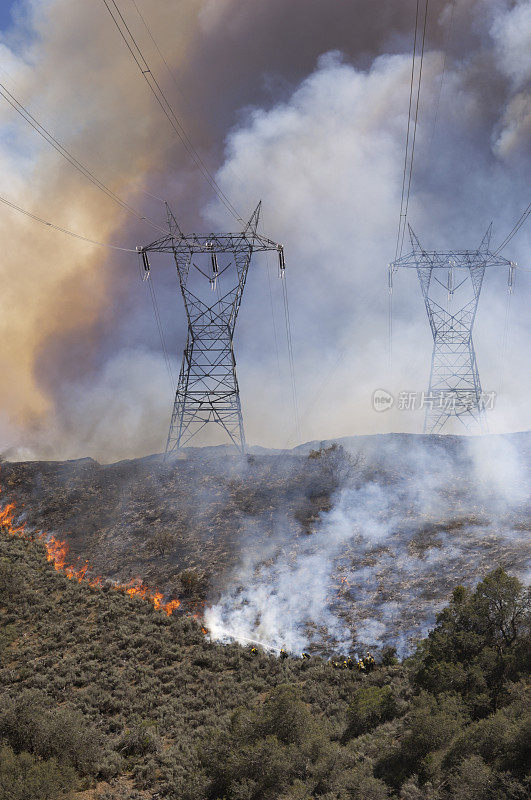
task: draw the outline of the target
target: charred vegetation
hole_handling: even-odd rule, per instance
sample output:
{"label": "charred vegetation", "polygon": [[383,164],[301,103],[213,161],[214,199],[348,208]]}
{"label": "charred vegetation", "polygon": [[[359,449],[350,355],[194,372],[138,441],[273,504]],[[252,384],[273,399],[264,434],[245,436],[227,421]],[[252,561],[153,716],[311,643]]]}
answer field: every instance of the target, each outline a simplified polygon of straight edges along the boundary
{"label": "charred vegetation", "polygon": [[[200,614],[205,604],[217,604],[231,586],[237,597],[242,561],[249,553],[257,554],[246,578],[250,584],[258,570],[290,569],[293,563],[327,543],[336,526],[334,511],[339,511],[348,529],[332,555],[326,602],[332,613],[348,627],[359,646],[394,646],[401,636],[403,653],[433,623],[436,612],[449,597],[453,586],[463,581],[472,582],[499,565],[518,574],[526,562],[525,534],[529,526],[529,494],[522,490],[516,502],[508,503],[477,478],[477,460],[464,438],[393,435],[381,437],[360,437],[341,443],[315,443],[284,454],[260,450],[245,459],[218,448],[189,451],[187,458],[164,462],[157,456],[102,466],[95,461],[2,463],[0,474],[3,501],[14,501],[30,529],[47,531],[68,544],[70,561],[90,564],[89,574],[125,584],[136,579],[181,603],[181,610]],[[300,648],[332,654],[335,644],[321,618],[306,621],[308,637]],[[529,434],[508,437],[522,460],[520,479],[524,487],[529,470]],[[380,639],[366,623],[374,618],[387,626]]]}

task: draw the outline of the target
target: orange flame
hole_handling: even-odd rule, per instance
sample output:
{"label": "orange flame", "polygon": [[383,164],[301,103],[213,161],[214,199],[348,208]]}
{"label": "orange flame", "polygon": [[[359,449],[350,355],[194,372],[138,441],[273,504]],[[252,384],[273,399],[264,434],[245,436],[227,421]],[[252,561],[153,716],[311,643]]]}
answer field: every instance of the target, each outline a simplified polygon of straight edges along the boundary
{"label": "orange flame", "polygon": [[14,525],[15,507],[15,503],[10,503],[0,509],[0,525],[6,528],[8,533],[13,536],[19,535],[23,535],[25,528],[25,524],[16,528]]}
{"label": "orange flame", "polygon": [[67,564],[67,558],[69,547],[68,542],[59,540],[53,535],[41,534],[39,538],[43,541],[46,553],[47,560],[53,564],[56,571],[64,574],[70,580],[75,580],[88,583],[93,588],[98,588],[102,585],[102,581],[101,577],[92,578],[86,576],[90,568],[87,561],[81,566],[76,566],[71,564]]}
{"label": "orange flame", "polygon": [[[53,564],[56,571],[63,574],[70,580],[76,580],[80,583],[86,583],[96,590],[102,586],[102,577],[93,578],[86,574],[90,571],[89,562],[73,564],[67,562],[69,549],[68,543],[64,540],[59,540],[52,534],[41,533],[38,537],[44,544],[47,561]],[[169,616],[181,605],[180,600],[174,599],[164,603],[164,593],[149,588],[138,578],[124,584],[118,583],[113,585],[114,589],[125,593],[132,597],[139,597],[152,603],[155,609],[162,610]],[[24,538],[29,540],[33,538],[26,530],[25,525],[15,526],[15,503],[10,503],[0,508],[0,528],[3,528],[8,535]]]}

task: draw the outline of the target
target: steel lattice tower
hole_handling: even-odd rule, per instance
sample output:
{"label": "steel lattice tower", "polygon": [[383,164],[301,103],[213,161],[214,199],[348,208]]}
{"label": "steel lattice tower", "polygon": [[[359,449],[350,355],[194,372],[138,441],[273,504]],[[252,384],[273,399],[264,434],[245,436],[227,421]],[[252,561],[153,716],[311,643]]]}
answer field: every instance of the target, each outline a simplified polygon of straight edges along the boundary
{"label": "steel lattice tower", "polygon": [[491,224],[477,250],[458,250],[442,252],[425,251],[409,225],[412,252],[394,261],[390,266],[390,286],[393,272],[400,268],[416,268],[434,342],[429,387],[426,397],[425,433],[439,433],[450,418],[455,417],[469,430],[485,431],[485,409],[472,335],[473,328],[486,267],[507,266],[513,269],[511,262],[489,251],[492,226]]}
{"label": "steel lattice tower", "polygon": [[167,205],[169,235],[137,250],[141,253],[145,272],[149,276],[148,252],[173,254],[178,276],[187,319],[187,339],[182,361],[166,447],[166,455],[186,446],[210,421],[219,424],[226,432],[232,442],[241,452],[245,452],[245,437],[233,345],[234,330],[253,252],[277,251],[281,278],[284,273],[285,264],[282,246],[257,233],[261,204],[259,203],[251,218],[241,233],[182,234],[173,214]]}

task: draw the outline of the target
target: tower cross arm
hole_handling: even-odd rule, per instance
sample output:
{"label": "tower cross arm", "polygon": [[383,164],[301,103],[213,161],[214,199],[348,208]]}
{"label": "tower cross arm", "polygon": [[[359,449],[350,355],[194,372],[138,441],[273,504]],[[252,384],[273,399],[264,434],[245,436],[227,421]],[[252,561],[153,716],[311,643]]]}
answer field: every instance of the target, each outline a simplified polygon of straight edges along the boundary
{"label": "tower cross arm", "polygon": [[137,246],[136,250],[140,253],[158,252],[167,253],[173,252],[172,247],[172,243],[174,239],[173,235],[168,235],[157,240],[147,245]]}
{"label": "tower cross arm", "polygon": [[151,252],[187,254],[191,253],[232,252],[244,249],[250,249],[256,252],[275,251],[280,252],[284,250],[282,245],[262,235],[244,232],[244,233],[209,234],[169,235],[161,238],[147,245],[137,247],[137,251],[147,253]]}
{"label": "tower cross arm", "polygon": [[443,252],[422,250],[418,251],[413,251],[391,262],[390,266],[394,272],[400,268],[409,268],[416,269],[419,265],[434,268],[448,269],[449,265],[457,269],[467,269],[471,267],[480,266],[488,268],[495,267],[512,267],[511,261],[498,255],[489,252],[473,250],[455,250]]}
{"label": "tower cross arm", "polygon": [[264,236],[256,234],[254,238],[253,246],[253,250],[257,252],[274,251],[283,251],[283,245],[279,244]]}

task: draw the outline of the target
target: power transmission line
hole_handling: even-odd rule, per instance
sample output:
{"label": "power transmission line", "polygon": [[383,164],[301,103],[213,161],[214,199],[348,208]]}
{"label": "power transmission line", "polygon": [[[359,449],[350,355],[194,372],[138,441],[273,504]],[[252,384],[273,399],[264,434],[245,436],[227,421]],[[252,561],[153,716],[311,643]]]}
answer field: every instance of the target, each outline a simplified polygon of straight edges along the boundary
{"label": "power transmission line", "polygon": [[[303,408],[303,415],[304,419],[308,420],[314,411],[315,407],[319,405],[328,386],[329,386],[331,379],[338,369],[346,354],[350,346],[342,346],[336,353],[336,358],[329,370],[324,379],[320,375],[316,380],[312,392],[310,392],[311,399],[307,405]],[[269,474],[273,474],[276,468],[282,459],[289,451],[288,445],[292,440],[293,435],[298,432],[293,429],[285,441],[285,446],[279,452],[273,462]],[[368,292],[362,297],[363,303],[363,307],[368,314],[373,309],[374,301],[378,299],[380,292],[380,288],[376,286],[376,291]]]}
{"label": "power transmission line", "polygon": [[[421,49],[415,108],[411,152],[409,145],[410,140],[415,77],[415,67],[417,56],[417,43],[418,37],[420,0],[417,0],[416,7],[409,97],[408,114],[401,193],[399,220],[395,251],[395,260],[402,254],[409,204],[412,181],[416,136],[419,111],[423,64],[429,0],[425,4]],[[392,367],[393,306],[392,269],[389,272],[388,329],[388,352],[389,368]],[[406,191],[406,175],[407,177],[407,194]],[[409,176],[408,173],[408,159],[409,161]]]}
{"label": "power transmission line", "polygon": [[0,94],[15,111],[49,144],[69,163],[95,186],[120,207],[142,221],[146,222],[163,233],[168,233],[166,229],[162,228],[151,220],[137,211],[124,201],[98,178],[58,141],[17,99],[7,88],[4,84],[0,83]]}
{"label": "power transmission line", "polygon": [[176,80],[175,76],[159,46],[145,18],[141,12],[135,0],[131,0],[132,3],[139,17],[151,40],[158,54],[165,66],[178,92],[183,96],[182,91],[177,80]]}
{"label": "power transmission line", "polygon": [[405,230],[405,225],[406,227],[412,179],[416,138],[420,98],[424,54],[429,0],[426,0],[425,6],[423,30],[420,61],[418,82],[415,114],[413,134],[413,139],[411,153],[409,172],[408,186],[404,214],[404,220],[402,232],[402,237],[399,256],[402,252]]}
{"label": "power transmission line", "polygon": [[429,151],[432,149],[439,110],[446,69],[448,58],[448,52],[450,39],[453,27],[456,0],[452,0],[451,5],[451,9],[449,22],[444,44],[444,53],[443,64],[437,97],[435,107]]}
{"label": "power transmission line", "polygon": [[137,252],[136,249],[122,247],[100,242],[76,233],[62,227],[46,220],[24,209],[0,195],[0,201],[9,207],[30,218],[46,226],[77,239],[97,246],[119,251],[128,252]]}
{"label": "power transmission line", "polygon": [[[24,107],[4,85],[0,82],[0,94],[23,119],[63,157],[92,183],[121,207],[139,219],[145,221],[163,233],[169,232],[142,215],[122,200],[75,157]],[[155,320],[172,389],[175,390],[175,383],[164,336],[163,327],[153,283],[150,279],[149,286]],[[41,223],[54,228],[77,238],[102,246],[107,246],[117,249],[125,250],[125,248],[118,248],[91,240],[52,224],[32,214],[9,202],[6,198],[1,198],[2,202]]]}
{"label": "power transmission line", "polygon": [[[140,187],[135,186],[135,191],[139,192],[163,203],[166,201],[163,198]],[[0,73],[5,74],[13,86],[17,89],[21,88],[20,84],[14,79],[12,74],[0,66]],[[124,175],[112,166],[107,165],[107,169],[122,180],[132,184],[134,182],[129,178],[125,178]],[[48,109],[44,109],[42,104],[33,102],[33,106],[38,110],[43,111],[57,124],[58,120],[56,115],[50,114]],[[88,149],[89,155],[94,156],[94,151],[89,148],[85,145],[86,149]]]}
{"label": "power transmission line", "polygon": [[[102,0],[108,11],[123,40],[132,56],[149,88],[170,124],[198,169],[220,201],[235,218],[238,222],[244,222],[227,196],[220,187],[194,147],[191,140],[149,66],[126,21],[115,0]],[[112,13],[114,8],[116,13]]]}
{"label": "power transmission line", "polygon": [[517,233],[524,224],[528,218],[531,213],[531,202],[521,215],[509,233],[494,253],[494,255],[498,255],[506,246]]}
{"label": "power transmission line", "polygon": [[174,393],[176,389],[176,385],[171,365],[171,363],[164,335],[162,322],[151,272],[149,272],[146,279],[149,285],[150,294],[154,313],[155,320],[160,340],[166,367],[168,374],[171,387]]}
{"label": "power transmission line", "polygon": [[514,291],[514,274],[512,265],[509,270],[508,285],[508,290],[506,300],[504,327],[502,341],[502,353],[498,394],[502,394],[505,372],[505,365],[508,346],[510,313],[512,296]]}
{"label": "power transmission line", "polygon": [[289,306],[285,273],[281,278],[283,286],[283,295],[285,318],[286,333],[288,354],[292,391],[293,405],[298,442],[300,443],[301,437],[297,395],[293,352]]}
{"label": "power transmission line", "polygon": [[411,121],[411,113],[413,93],[414,76],[416,53],[416,48],[418,27],[419,5],[419,0],[417,0],[416,7],[416,11],[414,37],[412,63],[411,72],[408,117],[404,162],[402,181],[401,200],[399,218],[399,222],[395,252],[395,260],[398,255],[398,251],[400,243],[403,220],[403,213],[405,190],[407,169],[407,165],[409,150],[409,141]]}
{"label": "power transmission line", "polygon": [[[514,290],[514,277],[516,269],[523,269],[526,271],[531,271],[525,268],[519,268],[516,264],[512,264],[509,270],[508,285],[508,291],[506,301],[504,327],[502,342],[502,352],[499,387],[497,393],[502,394],[505,372],[505,365],[508,346],[511,303],[512,297]],[[518,232],[528,218],[531,211],[531,202],[521,215],[507,236],[496,250],[494,255],[498,255]]]}
{"label": "power transmission line", "polygon": [[[266,265],[266,270],[269,292],[272,327],[273,331],[277,366],[277,373],[282,395],[282,402],[284,405],[284,396],[282,388],[282,384],[278,338],[277,331],[277,326],[274,308],[272,285],[270,271],[270,256],[269,251],[265,251]],[[263,223],[260,219],[259,226],[264,236]],[[132,0],[133,4],[136,0]]]}
{"label": "power transmission line", "polygon": [[[101,247],[126,252],[138,252],[136,249],[126,248],[100,242],[75,233],[48,221],[24,209],[8,200],[0,195],[0,202],[28,217],[48,227],[61,232],[79,240]],[[175,383],[164,335],[162,323],[154,287],[150,279],[152,277],[148,275],[150,293],[152,301],[155,319],[160,340],[172,390],[175,390]]]}

